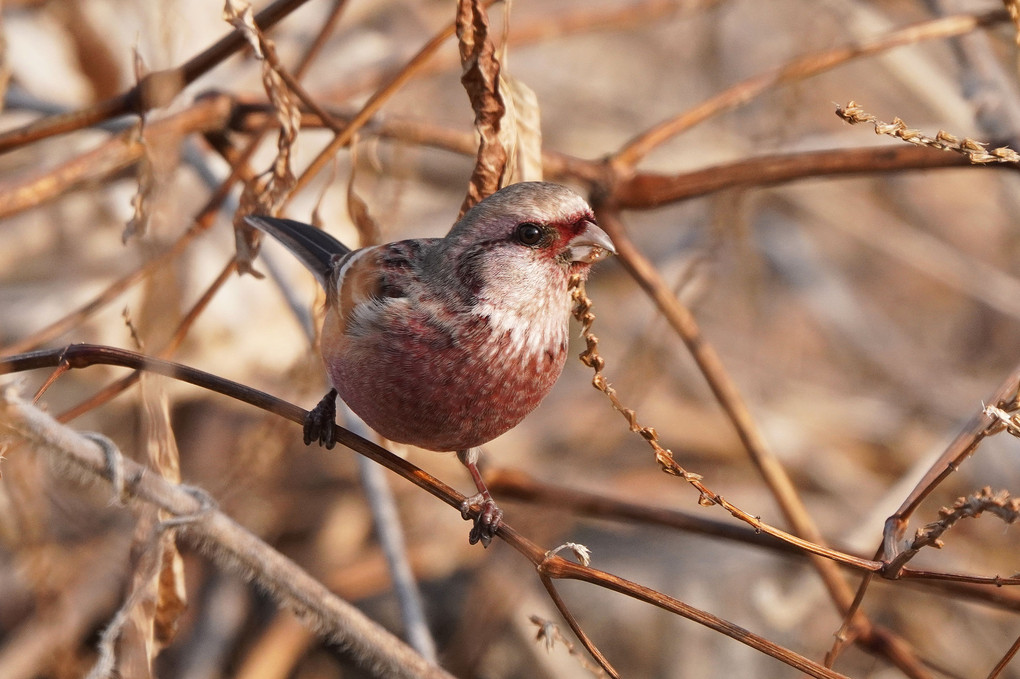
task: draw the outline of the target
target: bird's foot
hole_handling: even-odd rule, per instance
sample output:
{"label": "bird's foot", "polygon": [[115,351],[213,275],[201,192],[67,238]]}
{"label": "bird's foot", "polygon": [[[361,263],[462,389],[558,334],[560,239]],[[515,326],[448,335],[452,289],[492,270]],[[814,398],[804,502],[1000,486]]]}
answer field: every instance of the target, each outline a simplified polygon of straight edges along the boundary
{"label": "bird's foot", "polygon": [[466,520],[471,520],[471,509],[474,504],[479,506],[478,514],[474,519],[474,524],[469,534],[469,543],[473,545],[480,542],[484,547],[488,547],[502,523],[503,512],[487,492],[481,492],[463,501],[460,507],[462,517]]}
{"label": "bird's foot", "polygon": [[309,445],[313,442],[317,442],[327,449],[332,449],[336,443],[337,426],[335,422],[336,414],[336,401],[337,393],[336,389],[331,389],[309,413],[305,418],[303,432],[305,445]]}
{"label": "bird's foot", "polygon": [[466,520],[472,519],[470,511],[473,505],[479,505],[478,515],[474,518],[474,524],[469,534],[469,544],[474,544],[481,542],[484,547],[488,547],[502,523],[503,512],[496,504],[486,486],[477,465],[480,455],[480,449],[476,447],[456,452],[459,459],[469,472],[478,491],[477,495],[467,498],[460,506],[462,517]]}

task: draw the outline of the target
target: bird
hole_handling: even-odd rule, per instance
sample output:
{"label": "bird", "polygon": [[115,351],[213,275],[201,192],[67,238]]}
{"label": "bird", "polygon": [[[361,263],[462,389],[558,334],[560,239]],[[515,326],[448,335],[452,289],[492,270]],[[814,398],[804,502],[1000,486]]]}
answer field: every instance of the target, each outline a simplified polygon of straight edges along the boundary
{"label": "bird", "polygon": [[468,541],[488,546],[502,522],[503,513],[490,494],[477,467],[480,447],[517,425],[545,399],[562,372],[566,358],[571,301],[568,286],[573,276],[585,280],[592,264],[616,253],[610,237],[598,226],[587,201],[570,188],[549,182],[522,182],[506,186],[478,202],[457,221],[445,237],[402,240],[352,250],[321,229],[294,220],[258,215],[246,216],[247,224],[277,239],[305,265],[325,290],[325,308],[319,348],[332,388],[304,420],[304,441],[331,448],[335,443],[336,396],[383,438],[433,451],[455,452],[470,474],[478,492],[460,505],[463,518],[469,521],[473,505],[479,506]]}

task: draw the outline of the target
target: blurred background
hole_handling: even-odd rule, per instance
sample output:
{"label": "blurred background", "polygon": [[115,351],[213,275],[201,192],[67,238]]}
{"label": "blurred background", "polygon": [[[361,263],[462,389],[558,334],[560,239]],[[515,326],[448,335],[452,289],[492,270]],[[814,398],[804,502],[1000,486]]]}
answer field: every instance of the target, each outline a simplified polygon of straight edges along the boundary
{"label": "blurred background", "polygon": [[[1014,167],[1001,165],[859,173],[689,192],[682,200],[622,212],[629,235],[698,320],[827,541],[868,558],[881,543],[883,522],[1016,366],[1020,355],[1020,188]],[[19,145],[0,156],[0,356],[88,341],[158,354],[207,289],[215,292],[168,357],[311,408],[327,389],[308,323],[322,306],[314,280],[281,250],[269,246],[254,267],[268,276],[232,275],[210,288],[234,257],[237,186],[206,230],[174,249],[231,168],[198,128],[141,135],[146,160],[103,164],[135,117]],[[814,53],[878,39],[901,27],[951,14],[1004,10],[992,0],[796,1],[519,0],[490,7],[493,39],[505,46],[504,72],[534,92],[544,149],[590,168],[640,134],[744,81]],[[403,626],[352,451],[303,447],[298,426],[245,405],[172,380],[149,379],[71,419],[75,429],[102,432],[138,461],[162,446],[179,450],[182,481],[206,489],[221,509],[399,636]],[[655,147],[637,169],[674,177],[774,154],[906,145],[841,121],[832,111],[852,99],[883,121],[899,116],[912,128],[1018,147],[1017,28],[1008,18],[957,38],[915,41],[771,87]],[[138,507],[113,507],[108,486],[65,481],[26,446],[10,445],[0,462],[0,677],[80,677],[95,663],[97,638],[129,592],[139,534]],[[545,548],[572,540],[592,549],[594,566],[669,594],[820,662],[843,619],[803,557],[637,521],[585,518],[568,507],[517,500],[496,491],[511,526]],[[230,32],[216,0],[8,0],[2,4],[4,106],[0,131],[120,95],[143,73],[177,67]],[[456,39],[448,39],[344,150],[289,203],[284,216],[320,223],[347,244],[359,241],[348,207],[349,190],[363,201],[385,240],[443,235],[457,217],[475,155],[437,146],[442,133],[470,144],[474,115],[461,83]],[[468,526],[453,509],[387,473],[440,662],[459,677],[591,677],[565,647],[537,643],[533,614],[564,626],[529,563],[497,539],[487,551],[466,542]],[[608,379],[682,465],[731,502],[775,526],[786,527],[776,503],[678,336],[618,260],[597,266],[588,286]],[[504,470],[607,497],[727,521],[719,507],[699,507],[695,490],[660,472],[649,450],[591,384],[591,370],[571,360],[552,394],[522,425],[485,447],[486,473]],[[265,594],[182,541],[180,581],[188,602],[174,638],[153,660],[155,677],[367,677],[342,651],[320,640]],[[559,585],[578,621],[624,677],[795,677],[799,672],[709,629],[589,584]],[[908,582],[872,584],[861,610],[913,646],[931,677],[986,677],[1020,633],[1017,598],[1006,589],[1000,602]],[[454,18],[454,3],[429,0],[351,0],[301,82],[318,103],[340,116],[350,116]],[[954,526],[940,551],[925,550],[911,565],[935,571],[1006,577],[1019,571],[1016,529],[989,515]],[[910,531],[938,518],[938,509],[989,484],[995,491],[1020,488],[1017,441],[1004,434],[990,438],[920,507]],[[212,90],[254,107],[266,103],[258,61],[241,49],[147,116],[147,129],[187,112]],[[282,63],[292,69],[325,24],[336,3],[310,0],[268,32]],[[41,399],[53,415],[72,409],[127,373],[94,366],[62,376]],[[454,455],[392,448],[464,493],[472,484]],[[853,677],[904,677],[887,659],[850,647],[835,668]],[[333,133],[309,123],[297,135],[292,161],[298,173],[327,145]],[[250,167],[266,171],[276,153],[275,130],[256,151]],[[145,190],[146,228],[126,235],[141,181]],[[219,133],[243,146],[253,125],[235,117]],[[589,190],[586,179],[563,163],[548,178]],[[94,310],[78,311],[134,271],[144,271]],[[40,370],[16,378],[29,395],[49,376]]]}

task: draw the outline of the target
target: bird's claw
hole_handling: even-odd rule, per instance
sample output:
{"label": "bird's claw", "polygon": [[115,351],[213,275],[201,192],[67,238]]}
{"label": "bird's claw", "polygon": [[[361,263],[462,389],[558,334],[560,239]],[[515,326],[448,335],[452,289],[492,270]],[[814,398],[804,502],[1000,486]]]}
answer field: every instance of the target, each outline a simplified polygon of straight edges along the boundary
{"label": "bird's claw", "polygon": [[472,520],[471,509],[474,504],[479,506],[478,514],[473,518],[474,524],[469,534],[469,543],[473,545],[480,542],[484,547],[488,547],[499,528],[502,524],[503,512],[492,498],[481,492],[463,501],[460,507],[462,517],[466,520]]}
{"label": "bird's claw", "polygon": [[303,429],[303,438],[305,445],[309,445],[313,442],[317,442],[327,449],[332,449],[336,443],[337,426],[335,422],[336,412],[336,401],[337,391],[332,388],[308,414],[305,419]]}

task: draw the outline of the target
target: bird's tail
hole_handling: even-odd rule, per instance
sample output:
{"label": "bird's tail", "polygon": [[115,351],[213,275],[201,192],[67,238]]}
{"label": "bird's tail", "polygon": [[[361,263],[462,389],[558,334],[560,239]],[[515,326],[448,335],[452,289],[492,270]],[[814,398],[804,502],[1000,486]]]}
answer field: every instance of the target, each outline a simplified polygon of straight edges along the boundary
{"label": "bird's tail", "polygon": [[311,225],[297,221],[260,215],[250,215],[244,218],[248,224],[274,237],[297,257],[315,276],[321,285],[326,289],[334,258],[348,253],[352,250],[322,230]]}

